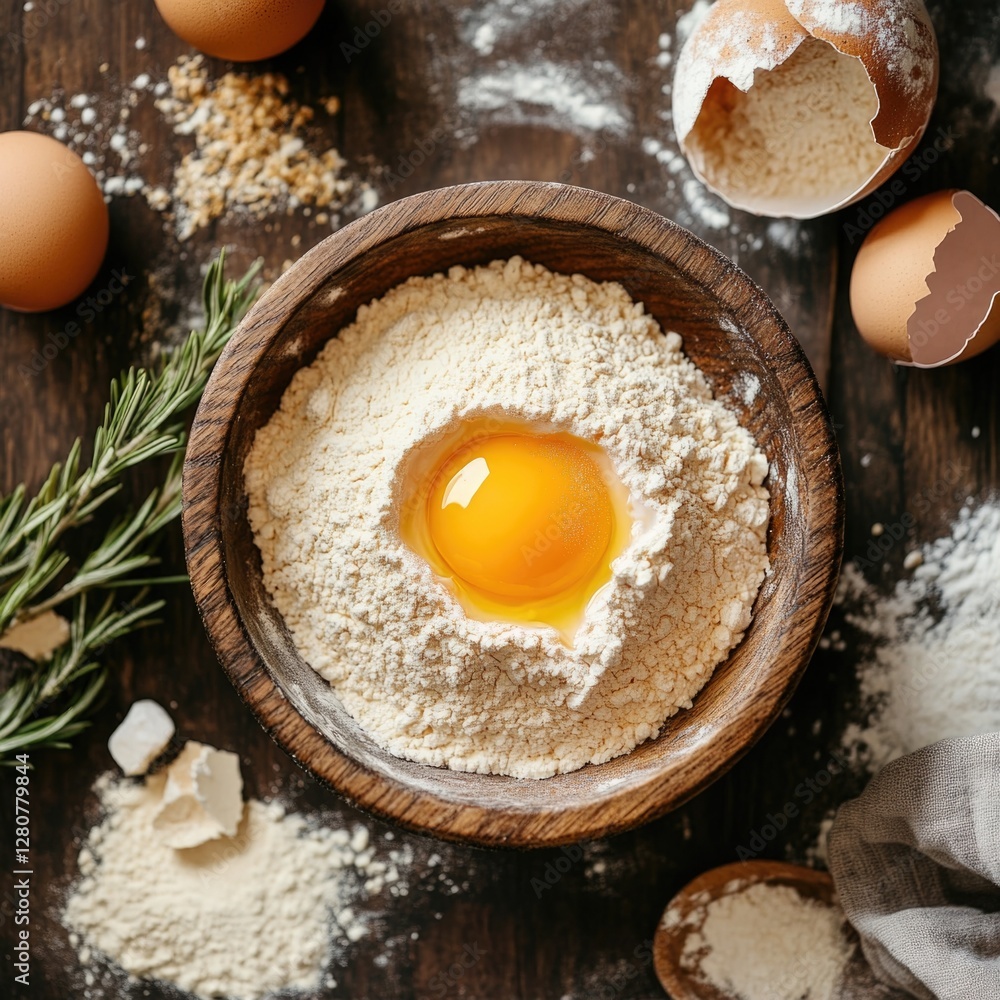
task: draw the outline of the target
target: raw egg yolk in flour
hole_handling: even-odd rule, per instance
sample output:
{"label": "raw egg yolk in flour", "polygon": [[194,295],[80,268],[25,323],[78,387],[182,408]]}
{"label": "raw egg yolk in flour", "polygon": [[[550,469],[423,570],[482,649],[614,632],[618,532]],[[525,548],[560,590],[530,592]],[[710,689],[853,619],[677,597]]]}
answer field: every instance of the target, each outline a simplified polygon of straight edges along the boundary
{"label": "raw egg yolk in flour", "polygon": [[554,626],[569,643],[595,593],[611,580],[611,562],[623,551],[631,530],[627,492],[618,480],[602,448],[565,433],[536,433],[520,428],[477,434],[472,425],[417,477],[415,497],[426,496],[426,502],[408,503],[401,526],[405,539],[447,581],[469,615],[480,620],[514,621]]}

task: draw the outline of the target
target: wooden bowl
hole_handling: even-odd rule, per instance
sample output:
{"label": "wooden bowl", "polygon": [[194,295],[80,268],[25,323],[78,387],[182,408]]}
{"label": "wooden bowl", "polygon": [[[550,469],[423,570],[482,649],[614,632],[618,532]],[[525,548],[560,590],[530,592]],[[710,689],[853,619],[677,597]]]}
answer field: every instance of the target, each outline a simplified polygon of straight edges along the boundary
{"label": "wooden bowl", "polygon": [[[214,369],[195,419],[185,461],[183,525],[187,559],[195,598],[221,664],[264,728],[302,767],[366,809],[418,831],[484,845],[553,846],[608,835],[640,825],[682,804],[718,778],[750,748],[780,713],[811,657],[832,602],[842,550],[843,492],[838,452],[825,404],[807,360],[770,301],[732,262],[687,231],[642,207],[596,191],[536,182],[488,182],[431,191],[387,205],[330,236],[291,267],[253,307]],[[263,586],[260,561],[247,520],[243,467],[256,431],[269,420],[295,371],[313,360],[323,343],[354,319],[357,309],[412,275],[429,275],[455,264],[476,265],[517,254],[557,271],[619,282],[667,329],[681,333],[686,350],[771,458],[772,515],[768,546],[773,572],[763,583],[746,637],[697,697],[693,708],[670,719],[659,738],[607,763],[536,781],[465,773],[400,760],[375,744],[348,715],[329,685],[302,660]]]}

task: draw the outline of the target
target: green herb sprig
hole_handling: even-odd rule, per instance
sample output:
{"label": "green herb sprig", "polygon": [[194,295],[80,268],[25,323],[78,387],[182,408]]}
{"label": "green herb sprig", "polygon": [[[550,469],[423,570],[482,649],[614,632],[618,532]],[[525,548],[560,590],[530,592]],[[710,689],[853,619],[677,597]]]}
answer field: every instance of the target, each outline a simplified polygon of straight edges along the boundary
{"label": "green herb sprig", "polygon": [[[41,488],[30,500],[23,484],[0,499],[0,636],[44,613],[71,604],[69,639],[47,661],[15,673],[0,696],[0,759],[30,747],[65,747],[87,724],[84,717],[95,702],[107,676],[99,657],[110,641],[154,623],[164,601],[148,598],[148,585],[181,578],[149,578],[148,571],[157,564],[156,545],[164,528],[179,516],[181,508],[181,470],[186,437],[185,414],[200,397],[214,363],[257,294],[257,264],[237,282],[225,280],[223,252],[208,268],[203,291],[205,326],[167,354],[155,369],[130,369],[112,382],[102,424],[96,430],[90,461],[84,465],[80,438],[71,448],[65,461],[55,465]],[[122,474],[143,461],[173,455],[164,484],[108,525],[100,541],[82,561],[75,562],[63,544],[65,535],[93,520],[96,512],[122,489]],[[124,587],[136,591],[130,601],[123,601],[117,592]]]}

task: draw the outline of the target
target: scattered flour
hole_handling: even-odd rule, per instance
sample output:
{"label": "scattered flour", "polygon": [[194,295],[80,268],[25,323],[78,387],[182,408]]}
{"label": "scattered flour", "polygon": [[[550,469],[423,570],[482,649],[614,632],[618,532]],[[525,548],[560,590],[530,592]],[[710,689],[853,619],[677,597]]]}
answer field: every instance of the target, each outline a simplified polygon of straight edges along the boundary
{"label": "scattered flour", "polygon": [[790,12],[798,19],[808,15],[811,23],[815,23],[825,31],[832,33],[852,35],[860,37],[866,32],[871,19],[862,3],[839,0],[787,0],[786,4]]}
{"label": "scattered flour", "polygon": [[676,32],[678,48],[682,47],[708,14],[712,4],[711,0],[695,0],[692,7],[678,17],[676,25]]}
{"label": "scattered flour", "polygon": [[740,372],[734,380],[733,385],[734,390],[745,406],[752,406],[757,399],[760,392],[761,386],[759,377],[755,374],[750,372]]}
{"label": "scattered flour", "polygon": [[719,230],[726,229],[731,223],[730,213],[722,203],[706,189],[702,183],[692,176],[685,180],[682,188],[686,202],[697,219],[709,228]]}
{"label": "scattered flour", "polygon": [[[250,520],[262,557],[265,583],[305,659],[332,684],[347,709],[376,741],[401,757],[457,769],[539,778],[616,757],[658,733],[667,717],[686,707],[748,627],[754,598],[766,570],[767,460],[682,353],[680,337],[664,333],[621,286],[559,275],[516,258],[487,267],[410,280],[358,312],[357,321],[328,343],[314,364],[296,374],[275,416],[258,434],[245,468]],[[448,436],[463,420],[488,414],[554,427],[602,445],[631,496],[653,511],[653,524],[634,531],[603,600],[590,607],[570,649],[553,630],[468,619],[451,593],[398,535],[408,463]]]}
{"label": "scattered flour", "polygon": [[571,10],[583,6],[588,0],[487,0],[487,2],[466,7],[459,13],[462,38],[482,56],[491,55],[498,40],[509,40],[523,30],[534,26],[551,14],[554,8],[563,7]]}
{"label": "scattered flour", "polygon": [[988,74],[984,88],[984,93],[987,98],[993,102],[995,109],[1000,107],[1000,64],[992,66]]}
{"label": "scattered flour", "polygon": [[524,124],[557,125],[587,132],[607,131],[613,133],[623,133],[628,122],[627,112],[612,94],[620,91],[617,69],[611,63],[591,65],[586,76],[577,69],[545,59],[537,59],[528,63],[500,62],[490,71],[464,78],[460,83],[457,96],[460,108],[486,114],[506,124]]}
{"label": "scattered flour", "polygon": [[154,834],[154,819],[160,807],[166,777],[161,772],[138,784],[102,776],[96,786],[106,817],[90,831],[77,859],[81,878],[72,890],[62,917],[89,977],[110,961],[133,977],[165,981],[201,997],[225,997],[252,1000],[280,990],[316,990],[333,954],[333,936],[356,942],[367,930],[349,904],[362,893],[374,893],[398,877],[398,870],[379,860],[363,826],[350,831],[311,826],[303,816],[286,813],[279,804],[248,801],[237,835],[185,850],[172,850]]}
{"label": "scattered flour", "polygon": [[961,512],[950,534],[906,556],[913,575],[899,581],[890,596],[882,597],[852,564],[845,567],[838,601],[846,606],[848,619],[871,648],[858,667],[861,694],[869,714],[866,723],[849,725],[843,737],[846,751],[875,771],[896,758],[945,738],[969,736],[1000,729],[1000,673],[997,668],[1000,645],[1000,504],[993,502]]}
{"label": "scattered flour", "polygon": [[583,140],[585,153],[593,150],[586,145],[595,135],[616,136],[626,133],[632,121],[626,98],[632,82],[610,59],[602,41],[612,29],[614,13],[602,0],[487,0],[484,4],[460,6],[456,13],[459,35],[468,48],[456,52],[456,138],[476,140],[484,126],[532,125],[574,133]]}
{"label": "scattered flour", "polygon": [[802,225],[792,220],[784,219],[778,219],[769,223],[766,230],[768,239],[775,245],[790,253],[796,253],[800,248],[801,242],[805,237],[806,231]]}
{"label": "scattered flour", "polygon": [[757,883],[742,889],[737,882],[730,892],[691,912],[686,923],[701,922],[701,929],[687,935],[681,964],[719,990],[740,1000],[831,1000],[853,949],[845,933],[845,919],[840,909],[803,897],[794,888],[779,884]]}

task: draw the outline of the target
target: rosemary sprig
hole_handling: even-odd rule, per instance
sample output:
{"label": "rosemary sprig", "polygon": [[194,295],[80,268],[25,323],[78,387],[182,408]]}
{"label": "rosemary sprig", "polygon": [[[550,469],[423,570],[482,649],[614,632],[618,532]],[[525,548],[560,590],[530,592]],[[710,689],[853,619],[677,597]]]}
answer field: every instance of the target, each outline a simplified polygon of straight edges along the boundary
{"label": "rosemary sprig", "polygon": [[[95,433],[91,459],[83,465],[81,440],[75,441],[64,462],[55,465],[37,494],[29,499],[23,484],[0,499],[0,635],[51,610],[73,601],[70,637],[48,662],[14,678],[0,696],[0,758],[29,746],[63,746],[87,724],[82,718],[98,696],[106,675],[97,658],[110,641],[152,623],[163,601],[145,601],[148,568],[156,565],[155,546],[163,529],[179,516],[181,505],[181,465],[186,438],[185,413],[200,397],[212,367],[256,294],[256,265],[238,282],[225,280],[223,253],[208,268],[203,292],[206,327],[193,332],[154,369],[130,369],[112,383],[102,422]],[[96,512],[122,489],[121,475],[140,462],[169,455],[174,456],[163,486],[153,491],[143,503],[109,524],[97,546],[76,566],[62,543],[64,535],[92,520]],[[115,589],[134,586],[140,593],[129,603],[116,602]],[[109,590],[95,610],[88,611],[88,594]],[[58,700],[60,707],[41,717],[38,712]]]}

